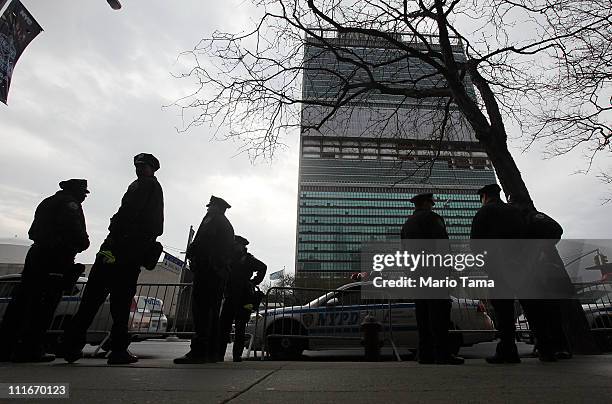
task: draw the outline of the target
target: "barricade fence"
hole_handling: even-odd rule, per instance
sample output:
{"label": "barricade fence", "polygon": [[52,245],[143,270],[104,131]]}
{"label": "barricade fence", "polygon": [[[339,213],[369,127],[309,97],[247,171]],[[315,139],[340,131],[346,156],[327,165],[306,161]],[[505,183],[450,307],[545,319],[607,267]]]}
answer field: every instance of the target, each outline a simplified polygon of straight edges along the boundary
{"label": "barricade fence", "polygon": [[[261,304],[247,325],[247,352],[261,351],[272,357],[293,357],[307,349],[361,348],[361,325],[367,315],[380,324],[380,341],[391,348],[397,357],[399,348],[415,349],[417,345],[415,302],[383,296],[366,299],[362,297],[360,284],[352,284],[340,290],[315,288],[273,287],[268,289]],[[188,338],[194,334],[191,305],[192,283],[173,283],[169,284],[139,284],[131,306],[128,327],[133,340],[172,336]],[[453,298],[451,304],[451,345],[455,348],[495,339],[494,314],[486,301],[458,298]],[[590,326],[601,345],[607,349],[612,345],[612,283],[597,282],[576,284],[577,297],[580,301]],[[78,282],[71,291],[66,291],[54,315],[49,334],[56,337],[62,334],[68,323],[77,312],[85,287],[85,282]],[[103,346],[110,334],[112,323],[109,298],[101,306],[88,332],[87,343]],[[19,284],[18,280],[2,280],[0,284],[0,318],[3,316],[13,291]],[[528,323],[517,304],[517,332],[528,336],[530,332]]]}
{"label": "barricade fence", "polygon": [[361,298],[361,290],[354,288],[343,290],[312,288],[282,287],[272,287],[267,290],[262,307],[249,331],[255,335],[255,346],[275,358],[291,359],[301,355],[302,350],[343,347],[359,347],[362,339],[361,324],[368,315],[376,322],[380,324],[380,341],[392,345],[397,356],[398,354],[394,347],[391,308],[391,301],[383,297],[365,303]]}
{"label": "barricade fence", "polygon": [[[612,342],[611,337],[605,334],[612,334],[612,281],[573,283],[576,293],[576,299],[581,305],[590,328],[594,333],[595,338],[606,340]],[[527,320],[522,313],[522,309],[519,302],[515,301],[515,310],[517,319],[516,326],[518,332],[530,332],[530,328]]]}
{"label": "barricade fence", "polygon": [[[367,283],[357,283],[341,289],[304,288],[288,287],[272,287],[267,291],[263,306],[251,328],[251,332],[255,335],[255,347],[260,348],[273,357],[296,357],[302,350],[311,349],[355,348],[361,346],[362,326],[368,316],[380,325],[380,341],[391,348],[395,356],[399,359],[399,348],[415,349],[418,343],[415,305],[414,301],[392,298],[385,292],[363,295],[361,288]],[[476,300],[452,298],[451,303],[451,319],[450,340],[453,351],[458,351],[461,346],[495,339],[495,330],[483,304]]]}

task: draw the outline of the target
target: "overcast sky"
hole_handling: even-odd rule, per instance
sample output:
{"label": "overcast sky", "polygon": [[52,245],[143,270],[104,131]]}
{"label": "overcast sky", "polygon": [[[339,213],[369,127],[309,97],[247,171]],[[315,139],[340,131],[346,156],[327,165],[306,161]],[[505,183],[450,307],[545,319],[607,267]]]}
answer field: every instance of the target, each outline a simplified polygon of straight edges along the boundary
{"label": "overcast sky", "polygon": [[[212,140],[212,128],[201,127],[179,135],[175,129],[183,124],[176,110],[161,108],[189,92],[189,83],[174,79],[170,73],[181,70],[176,61],[178,54],[193,47],[199,39],[217,29],[236,31],[250,27],[249,11],[244,2],[232,0],[222,2],[202,1],[123,0],[123,9],[114,12],[104,0],[21,0],[45,30],[28,47],[16,66],[9,94],[9,106],[0,104],[0,237],[26,238],[37,203],[58,189],[57,182],[69,178],[88,178],[91,194],[83,204],[92,246],[77,259],[90,263],[106,234],[109,218],[117,209],[122,195],[135,176],[132,157],[141,152],[154,153],[162,164],[157,176],[165,191],[165,231],[160,241],[175,255],[185,247],[189,225],[198,226],[205,211],[205,205],[211,194],[224,197],[233,207],[226,213],[237,233],[251,240],[250,250],[269,265],[269,273],[286,267],[292,271],[294,263],[297,193],[298,134],[284,140],[289,148],[279,151],[274,161],[252,164],[246,154],[237,155],[238,144]],[[542,153],[536,148],[520,155],[521,141],[513,141],[513,150],[538,208],[559,220],[564,227],[566,238],[612,238],[612,218],[610,207],[600,204],[607,191],[594,176],[571,175],[585,166],[580,154],[544,161]]]}

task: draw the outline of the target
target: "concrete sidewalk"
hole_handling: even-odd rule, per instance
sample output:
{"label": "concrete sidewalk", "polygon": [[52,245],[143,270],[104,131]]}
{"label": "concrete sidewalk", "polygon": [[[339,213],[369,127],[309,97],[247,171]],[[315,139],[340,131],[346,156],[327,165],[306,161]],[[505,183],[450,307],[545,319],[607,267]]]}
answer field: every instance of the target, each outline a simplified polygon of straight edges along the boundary
{"label": "concrete sidewalk", "polygon": [[536,359],[524,359],[521,365],[488,365],[481,359],[470,359],[462,366],[419,365],[413,361],[368,363],[364,362],[333,362],[313,361],[297,362],[247,361],[240,363],[229,362],[200,365],[174,365],[166,358],[143,359],[138,364],[109,367],[103,359],[85,359],[71,365],[59,360],[49,364],[0,364],[0,382],[70,382],[70,401],[82,403],[211,403],[218,402],[313,403],[394,403],[417,402],[495,402],[608,403],[612,401],[612,355],[577,357],[571,360],[554,363],[541,363]]}

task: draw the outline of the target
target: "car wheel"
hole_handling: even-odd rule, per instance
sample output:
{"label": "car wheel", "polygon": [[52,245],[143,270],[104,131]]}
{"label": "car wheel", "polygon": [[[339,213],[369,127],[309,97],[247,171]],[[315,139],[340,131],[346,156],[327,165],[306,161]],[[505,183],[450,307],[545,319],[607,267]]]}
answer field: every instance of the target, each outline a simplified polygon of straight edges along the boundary
{"label": "car wheel", "polygon": [[595,326],[591,328],[596,331],[591,331],[597,344],[602,351],[607,352],[612,351],[612,332],[597,329],[608,328],[610,327],[610,319],[606,317],[600,317],[595,320]]}
{"label": "car wheel", "polygon": [[298,324],[281,323],[273,326],[268,334],[286,334],[278,337],[268,337],[268,350],[273,360],[295,360],[300,358],[306,346],[306,339],[291,337],[291,334],[296,335],[307,335],[302,326]]}
{"label": "car wheel", "polygon": [[61,348],[62,348],[62,337],[60,334],[50,333],[46,335],[44,345],[45,352],[54,354],[59,357],[63,356]]}
{"label": "car wheel", "polygon": [[[63,335],[66,331],[67,326],[70,322],[72,320],[72,316],[58,316],[54,317],[50,327],[50,329],[56,332],[50,332],[46,334],[44,342],[44,347],[46,352],[54,354],[58,357],[63,357],[63,343],[64,337]],[[60,329],[63,333],[57,333]]]}
{"label": "car wheel", "polygon": [[100,347],[101,350],[107,352],[111,350],[111,339],[109,338],[108,337]]}

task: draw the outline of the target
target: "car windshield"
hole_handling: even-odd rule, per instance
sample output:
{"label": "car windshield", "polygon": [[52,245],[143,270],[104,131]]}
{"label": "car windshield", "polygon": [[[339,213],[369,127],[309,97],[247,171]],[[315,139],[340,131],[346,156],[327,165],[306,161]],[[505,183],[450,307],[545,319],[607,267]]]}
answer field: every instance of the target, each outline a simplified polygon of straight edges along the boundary
{"label": "car windshield", "polygon": [[315,307],[320,305],[323,304],[329,300],[334,296],[336,292],[335,291],[331,291],[313,300],[309,303],[306,305],[310,306],[314,306]]}
{"label": "car windshield", "polygon": [[318,306],[322,305],[327,304],[333,300],[336,305],[354,305],[360,303],[361,284],[357,284],[349,287],[345,287],[341,289],[329,292],[311,301],[307,306]]}
{"label": "car windshield", "polygon": [[603,304],[612,305],[612,293],[608,292],[609,293],[605,295],[600,298],[595,302],[598,304]]}
{"label": "car windshield", "polygon": [[590,290],[579,294],[578,297],[581,303],[584,304],[612,303],[612,292],[605,290],[595,289],[597,290]]}

